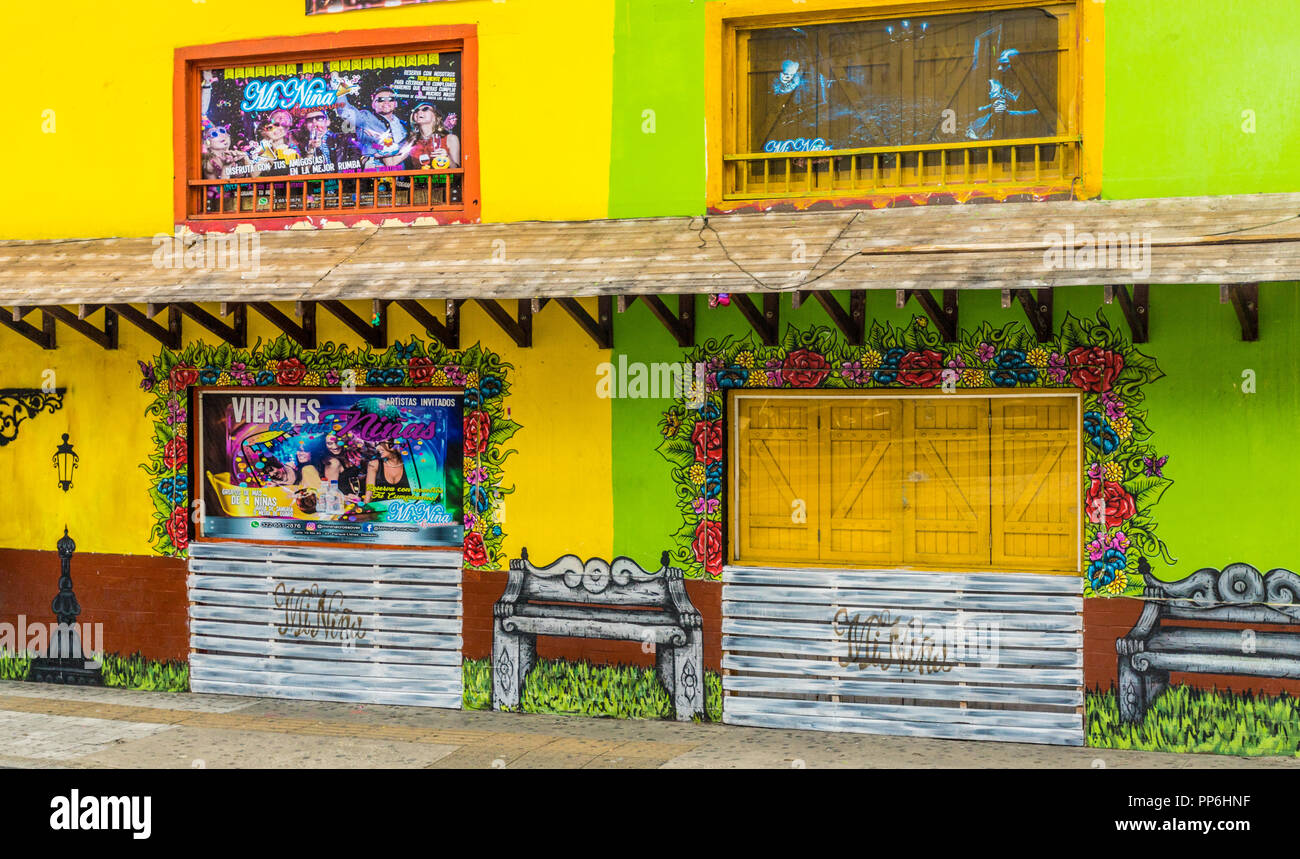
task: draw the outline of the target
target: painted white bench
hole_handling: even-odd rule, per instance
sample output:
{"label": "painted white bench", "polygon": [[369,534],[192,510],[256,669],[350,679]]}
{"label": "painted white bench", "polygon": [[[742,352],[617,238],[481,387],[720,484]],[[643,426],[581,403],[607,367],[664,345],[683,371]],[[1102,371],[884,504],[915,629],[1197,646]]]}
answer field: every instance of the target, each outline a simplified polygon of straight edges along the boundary
{"label": "painted white bench", "polygon": [[[1177,582],[1163,583],[1150,580],[1144,592],[1145,604],[1140,618],[1127,636],[1117,639],[1120,717],[1127,722],[1141,722],[1154,699],[1168,687],[1170,671],[1300,679],[1300,634],[1285,632],[1260,632],[1247,628],[1213,629],[1163,625],[1166,620],[1218,621],[1241,624],[1300,624],[1300,576],[1286,569],[1275,569],[1264,575],[1251,565],[1236,562],[1220,571],[1207,567]],[[1139,567],[1144,576],[1150,567]]]}
{"label": "painted white bench", "polygon": [[526,677],[536,661],[536,636],[542,635],[642,642],[655,645],[657,674],[669,693],[679,721],[689,721],[695,715],[704,715],[705,691],[702,657],[701,616],[686,595],[682,571],[668,565],[668,553],[663,554],[659,570],[647,571],[626,556],[608,562],[596,557],[583,562],[575,555],[565,555],[544,568],[532,565],[524,548],[519,559],[511,559],[507,589],[494,608],[492,691],[493,709],[518,708]]}

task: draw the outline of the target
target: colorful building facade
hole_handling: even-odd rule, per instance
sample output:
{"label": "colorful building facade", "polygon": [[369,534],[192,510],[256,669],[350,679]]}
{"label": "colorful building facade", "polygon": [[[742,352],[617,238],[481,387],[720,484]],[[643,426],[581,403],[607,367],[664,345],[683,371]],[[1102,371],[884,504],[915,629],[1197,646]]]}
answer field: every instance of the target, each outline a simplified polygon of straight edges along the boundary
{"label": "colorful building facade", "polygon": [[[393,608],[367,644],[418,667],[424,633],[452,671],[348,670],[352,649],[265,679],[260,693],[401,702],[423,683],[469,708],[491,706],[496,674],[524,686],[520,710],[683,717],[682,687],[699,689],[699,718],[758,725],[1251,754],[1296,751],[1294,602],[1294,470],[1282,444],[1300,407],[1300,289],[1300,102],[1289,62],[1300,32],[1285,3],[1037,2],[778,0],[434,0],[383,6],[233,0],[222,4],[71,4],[65,24],[76,62],[50,63],[37,9],[15,10],[5,60],[12,81],[40,67],[42,85],[14,91],[16,122],[0,140],[8,164],[40,163],[5,183],[0,252],[9,515],[0,518],[3,621],[44,624],[59,586],[56,541],[68,527],[80,623],[101,624],[104,653],[188,666],[194,690],[229,691],[242,657],[311,661],[301,647],[344,648],[330,633],[346,601],[423,598],[355,587],[361,574],[284,579],[341,595],[336,603],[293,607],[269,590],[248,601],[205,598],[204,576],[250,581],[294,547],[241,532],[252,556],[191,558],[209,516],[277,519],[268,506],[239,511],[234,453],[221,497],[204,431],[204,398],[226,391],[278,400],[357,394],[389,401],[413,390],[454,394],[461,431],[441,430],[439,465],[457,549],[381,545],[334,536],[322,566],[392,566],[391,585],[457,589],[444,611]],[[688,682],[647,619],[612,620],[623,591],[660,570],[659,620],[701,645]],[[301,469],[280,479],[302,551],[314,551]],[[517,597],[537,667],[500,661]],[[369,444],[353,465],[362,507],[389,478]],[[454,577],[415,578],[420,553],[461,552]],[[601,565],[545,567],[563,556],[635,560],[606,582]],[[50,461],[61,441],[74,444],[78,463],[65,489]],[[280,631],[244,648],[238,625],[273,622]],[[1266,716],[1275,727],[1256,736],[1238,728]],[[412,485],[416,451],[395,453]],[[550,612],[557,601],[606,613]],[[292,671],[333,679],[294,684]]]}

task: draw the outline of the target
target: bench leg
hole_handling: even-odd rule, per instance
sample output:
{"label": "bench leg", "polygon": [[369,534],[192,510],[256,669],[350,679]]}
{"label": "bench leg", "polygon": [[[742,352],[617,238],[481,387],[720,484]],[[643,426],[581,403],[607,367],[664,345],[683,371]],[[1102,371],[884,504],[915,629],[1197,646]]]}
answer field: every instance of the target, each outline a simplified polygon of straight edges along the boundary
{"label": "bench leg", "polygon": [[656,650],[657,673],[668,691],[675,708],[677,721],[690,721],[694,715],[704,716],[705,710],[705,694],[706,688],[702,660],[702,639],[699,629],[687,630],[688,637],[687,643],[679,647],[659,646]]}
{"label": "bench leg", "polygon": [[495,711],[507,707],[517,709],[520,704],[524,679],[533,666],[536,654],[536,635],[505,631],[502,627],[502,620],[498,618],[494,623],[491,671],[492,681],[492,706]]}
{"label": "bench leg", "polygon": [[1125,654],[1118,657],[1118,687],[1117,694],[1121,721],[1131,723],[1142,722],[1148,703],[1145,693],[1146,688],[1144,680],[1132,666],[1130,655]]}

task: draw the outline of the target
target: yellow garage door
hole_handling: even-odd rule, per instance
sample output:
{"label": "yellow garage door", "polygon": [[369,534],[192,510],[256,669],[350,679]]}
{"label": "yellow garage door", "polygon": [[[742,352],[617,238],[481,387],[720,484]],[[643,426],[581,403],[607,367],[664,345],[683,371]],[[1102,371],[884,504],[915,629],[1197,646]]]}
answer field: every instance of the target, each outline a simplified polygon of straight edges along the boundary
{"label": "yellow garage door", "polygon": [[734,562],[745,564],[780,564],[968,570],[1077,571],[1079,544],[1077,400],[1073,397],[871,396],[742,395],[735,400]]}

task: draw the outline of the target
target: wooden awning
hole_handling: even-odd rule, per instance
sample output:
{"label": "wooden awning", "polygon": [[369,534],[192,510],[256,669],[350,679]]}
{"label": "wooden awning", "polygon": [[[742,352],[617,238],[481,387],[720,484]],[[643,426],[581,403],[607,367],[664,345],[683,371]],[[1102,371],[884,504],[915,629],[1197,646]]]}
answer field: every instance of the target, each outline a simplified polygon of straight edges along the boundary
{"label": "wooden awning", "polygon": [[[589,221],[314,229],[184,237],[185,257],[175,256],[173,237],[0,243],[0,306],[11,308],[12,327],[34,340],[43,335],[21,319],[37,307],[94,339],[108,332],[83,323],[94,308],[109,307],[162,339],[149,320],[168,305],[223,336],[235,330],[197,306],[202,301],[249,306],[307,338],[301,304],[322,304],[370,339],[370,330],[338,302],[370,298],[378,316],[389,303],[398,303],[420,318],[420,301],[437,300],[479,302],[521,343],[527,340],[522,309],[512,322],[498,302],[558,299],[599,342],[607,341],[608,319],[586,319],[573,297],[649,297],[706,292],[740,294],[741,308],[757,327],[775,323],[771,303],[778,290],[819,297],[834,316],[826,291],[897,290],[900,302],[914,295],[932,316],[955,324],[955,296],[942,307],[934,295],[965,289],[998,289],[1021,298],[1032,317],[1035,307],[1051,315],[1046,302],[1029,302],[1029,290],[1076,285],[1116,286],[1127,311],[1146,298],[1136,285],[1210,283],[1224,285],[1300,280],[1300,193],[1117,201],[1019,203]],[[1230,295],[1240,312],[1258,313],[1251,292]],[[298,302],[297,324],[269,303]],[[656,297],[651,305],[671,329],[674,314]],[[762,313],[744,293],[764,293]]]}

